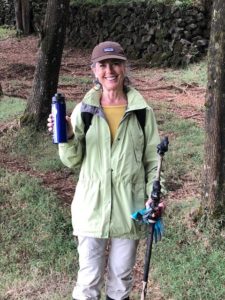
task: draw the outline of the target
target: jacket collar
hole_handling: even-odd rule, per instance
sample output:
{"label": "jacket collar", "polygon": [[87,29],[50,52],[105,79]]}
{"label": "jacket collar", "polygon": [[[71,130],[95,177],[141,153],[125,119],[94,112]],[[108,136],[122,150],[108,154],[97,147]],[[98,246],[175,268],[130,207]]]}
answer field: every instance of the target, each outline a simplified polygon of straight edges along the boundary
{"label": "jacket collar", "polygon": [[[127,93],[128,105],[126,112],[134,110],[142,109],[148,107],[148,106],[145,100],[141,94],[135,89],[131,87],[129,87],[129,89]],[[83,103],[93,106],[98,107],[100,107],[101,90],[97,90],[94,88],[92,88],[85,96],[83,99]]]}

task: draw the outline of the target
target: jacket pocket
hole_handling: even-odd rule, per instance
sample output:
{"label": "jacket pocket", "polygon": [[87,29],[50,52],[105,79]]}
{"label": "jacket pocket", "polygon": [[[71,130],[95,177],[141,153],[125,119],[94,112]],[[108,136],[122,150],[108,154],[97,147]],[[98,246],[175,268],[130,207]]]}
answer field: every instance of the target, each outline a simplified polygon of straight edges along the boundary
{"label": "jacket pocket", "polygon": [[101,220],[101,210],[100,187],[100,182],[97,180],[92,180],[79,180],[77,185],[75,194],[72,205],[72,216],[74,229],[83,231],[94,232],[98,230],[98,225]]}

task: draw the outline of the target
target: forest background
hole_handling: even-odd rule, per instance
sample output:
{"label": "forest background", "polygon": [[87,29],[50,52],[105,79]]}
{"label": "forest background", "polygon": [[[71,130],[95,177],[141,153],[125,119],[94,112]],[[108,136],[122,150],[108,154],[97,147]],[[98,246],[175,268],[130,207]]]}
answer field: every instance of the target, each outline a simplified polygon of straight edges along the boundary
{"label": "forest background", "polygon": [[[56,146],[52,144],[51,137],[46,131],[37,132],[27,127],[20,127],[20,119],[26,106],[27,99],[30,95],[38,51],[38,36],[32,35],[25,37],[16,35],[15,29],[3,25],[0,29],[0,80],[2,91],[0,102],[0,199],[1,225],[0,274],[2,279],[0,285],[0,299],[70,299],[77,267],[76,244],[73,240],[70,216],[70,205],[78,175],[77,170],[68,170],[59,162]],[[201,211],[202,168],[204,157],[204,108],[207,79],[207,56],[199,62],[182,69],[162,68],[150,68],[135,61],[130,61],[131,83],[142,92],[156,114],[161,136],[168,135],[170,140],[169,151],[165,158],[164,165],[165,178],[169,192],[166,199],[168,206],[164,219],[166,232],[163,240],[153,247],[153,258],[151,268],[148,299],[224,299],[225,266],[224,253],[225,248],[223,224],[214,220],[209,221]],[[82,96],[92,85],[92,77],[89,66],[90,50],[65,47],[62,59],[58,87],[66,96],[68,114],[82,97]],[[144,241],[139,248],[138,260],[135,269],[135,282],[131,299],[138,299],[141,287],[145,246]]]}

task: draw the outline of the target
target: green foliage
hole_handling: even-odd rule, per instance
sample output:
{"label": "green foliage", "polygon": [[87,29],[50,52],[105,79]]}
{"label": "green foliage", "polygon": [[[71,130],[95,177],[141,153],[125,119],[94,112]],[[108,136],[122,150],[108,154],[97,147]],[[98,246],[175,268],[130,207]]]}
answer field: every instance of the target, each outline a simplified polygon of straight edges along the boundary
{"label": "green foliage", "polygon": [[0,207],[1,211],[0,240],[1,244],[0,253],[0,274],[1,278],[0,289],[0,298],[3,299],[4,292],[9,280],[15,280],[15,277],[24,278],[31,274],[37,274],[41,277],[53,272],[57,274],[58,272],[68,274],[72,274],[75,254],[75,246],[71,238],[72,232],[69,209],[65,209],[59,202],[59,200],[53,192],[48,191],[41,187],[41,182],[38,180],[19,173],[11,174],[0,168]]}
{"label": "green foliage", "polygon": [[196,85],[205,87],[207,83],[207,62],[208,61],[204,60],[199,63],[189,65],[187,68],[176,70],[171,70],[170,72],[166,72],[165,76],[165,80],[172,81],[177,84],[189,84],[191,85],[196,84]]}
{"label": "green foliage", "polygon": [[46,132],[36,132],[31,128],[25,127],[20,129],[20,131],[12,131],[8,132],[7,136],[2,136],[2,143],[0,149],[10,149],[11,155],[18,157],[23,157],[36,169],[43,171],[58,171],[63,169],[63,166],[58,157],[58,153],[57,146],[52,143],[52,139],[50,133],[49,135],[46,128]]}
{"label": "green foliage", "polygon": [[0,40],[1,40],[11,37],[15,37],[16,33],[16,32],[15,28],[7,25],[2,25],[4,26],[0,26]]}
{"label": "green foliage", "polygon": [[78,85],[82,85],[91,84],[92,83],[92,79],[87,77],[76,77],[65,75],[64,76],[60,76],[59,79],[59,84],[62,85],[74,85],[74,86]]}
{"label": "green foliage", "polygon": [[225,241],[221,234],[221,231],[216,228],[216,223],[212,224],[211,228],[200,232],[198,226],[192,225],[192,219],[189,220],[189,226],[187,226],[187,214],[191,212],[199,203],[197,199],[187,200],[189,201],[171,204],[168,209],[165,219],[166,229],[164,240],[156,245],[154,251],[154,259],[152,263],[154,266],[154,279],[159,283],[162,288],[165,299],[182,299],[186,300],[193,299],[207,299],[211,300],[218,299],[225,299],[224,283],[225,277],[224,273],[225,263],[224,253],[225,249]]}
{"label": "green foliage", "polygon": [[169,142],[170,140],[169,149],[164,164],[164,168],[166,171],[164,176],[167,183],[169,189],[172,190],[176,189],[182,186],[184,180],[188,176],[189,180],[195,180],[198,178],[200,181],[201,169],[203,162],[203,154],[204,136],[204,132],[202,128],[196,125],[195,121],[181,119],[176,117],[173,113],[170,113],[170,106],[164,104],[160,105],[154,106],[156,111],[157,119],[159,125],[159,129],[167,135],[169,136]]}
{"label": "green foliage", "polygon": [[13,117],[17,117],[21,114],[22,114],[25,108],[26,103],[23,99],[7,97],[4,97],[0,99],[0,122],[7,121],[5,120],[12,119]]}
{"label": "green foliage", "polygon": [[[23,157],[28,162],[36,169],[42,171],[58,171],[67,169],[63,165],[59,159],[58,154],[58,150],[57,145],[52,143],[52,138],[51,134],[47,130],[47,126],[45,132],[38,132],[29,127],[23,127],[19,130],[12,130],[7,133],[7,135],[3,135],[1,138],[0,150],[5,151],[10,151],[11,155],[18,157]],[[25,108],[26,103],[23,99],[13,98],[4,97],[0,102],[0,122],[3,122],[15,119],[19,119]],[[75,105],[75,103],[71,101],[68,106],[68,110],[72,111]]]}
{"label": "green foliage", "polygon": [[[0,168],[0,209],[1,213],[0,236],[1,247],[0,252],[0,275],[2,279],[0,285],[0,298],[4,300],[7,294],[10,299],[53,299],[57,300],[66,299],[71,299],[72,278],[76,273],[77,263],[75,247],[73,240],[69,205],[61,204],[54,191],[43,189],[41,180],[27,176],[22,173],[10,173]],[[12,159],[24,161],[36,170],[43,172],[56,171],[63,172],[67,176],[65,168],[59,160],[57,146],[52,143],[51,135],[46,132],[35,132],[30,128],[25,127],[17,130],[13,129],[1,136],[0,150],[9,154]],[[1,122],[7,122],[19,117],[25,106],[25,100],[3,97],[0,103]]]}

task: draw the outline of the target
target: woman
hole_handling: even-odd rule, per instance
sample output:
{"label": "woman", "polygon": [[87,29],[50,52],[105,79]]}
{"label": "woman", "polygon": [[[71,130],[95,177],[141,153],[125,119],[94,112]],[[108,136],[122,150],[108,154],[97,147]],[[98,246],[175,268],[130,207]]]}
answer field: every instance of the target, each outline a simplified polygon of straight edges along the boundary
{"label": "woman", "polygon": [[[72,219],[74,235],[78,236],[79,267],[77,282],[73,292],[73,299],[100,299],[100,294],[103,284],[105,265],[107,263],[106,299],[128,299],[132,288],[132,272],[135,262],[136,253],[139,239],[146,236],[146,228],[135,223],[129,216],[134,212],[143,208],[150,193],[157,166],[157,158],[156,147],[160,140],[154,115],[152,110],[138,91],[125,85],[126,79],[126,57],[120,44],[108,41],[99,44],[93,50],[91,59],[93,72],[97,84],[85,96],[82,102],[77,105],[72,113],[71,118],[67,117],[69,143],[59,144],[59,154],[62,161],[68,167],[81,166],[80,175],[72,205]],[[146,110],[145,128],[143,132],[136,114],[136,110]],[[86,112],[93,115],[90,126],[85,131],[85,124],[82,117]],[[105,251],[110,240],[110,249],[106,263]],[[52,130],[52,119],[50,114],[48,121],[49,130]]]}

